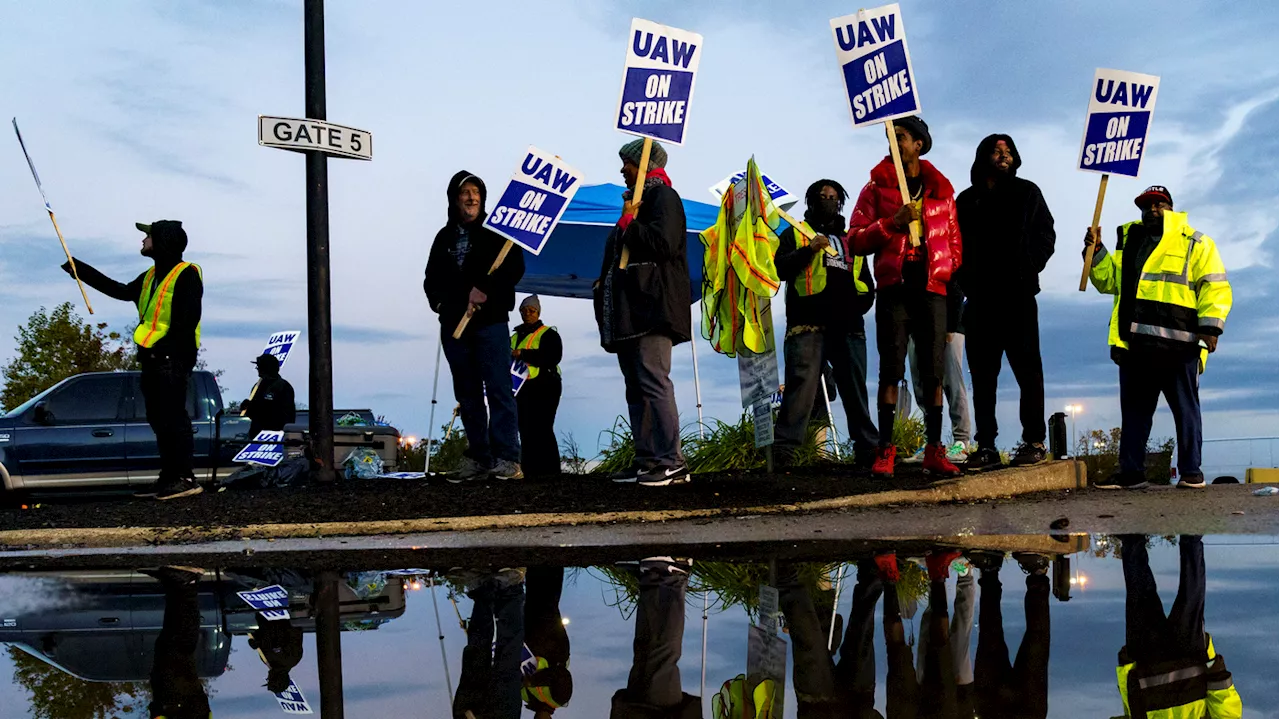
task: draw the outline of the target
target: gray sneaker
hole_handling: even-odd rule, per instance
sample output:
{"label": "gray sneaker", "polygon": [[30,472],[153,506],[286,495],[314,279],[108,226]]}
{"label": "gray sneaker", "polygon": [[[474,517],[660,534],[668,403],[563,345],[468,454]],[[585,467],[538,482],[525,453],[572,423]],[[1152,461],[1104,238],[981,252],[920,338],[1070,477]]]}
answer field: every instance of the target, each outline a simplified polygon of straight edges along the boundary
{"label": "gray sneaker", "polygon": [[464,456],[456,470],[445,475],[446,481],[456,484],[485,478],[489,473],[488,469],[479,462],[469,457]]}
{"label": "gray sneaker", "polygon": [[495,478],[501,480],[507,480],[522,479],[524,474],[519,464],[510,460],[498,460],[490,474]]}

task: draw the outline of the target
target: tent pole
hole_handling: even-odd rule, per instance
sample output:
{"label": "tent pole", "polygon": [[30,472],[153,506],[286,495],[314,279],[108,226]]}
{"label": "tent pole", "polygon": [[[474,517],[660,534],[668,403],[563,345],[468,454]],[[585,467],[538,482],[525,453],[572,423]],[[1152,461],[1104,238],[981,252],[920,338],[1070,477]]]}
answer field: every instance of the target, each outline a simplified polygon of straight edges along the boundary
{"label": "tent pole", "polygon": [[830,395],[827,387],[825,373],[821,377],[821,383],[824,399],[825,399],[828,422],[832,434],[834,454],[837,461],[840,459],[840,449],[839,445],[838,432],[832,410]]}
{"label": "tent pole", "polygon": [[429,475],[429,468],[431,456],[431,445],[434,434],[434,416],[437,403],[438,387],[442,354],[443,340],[443,336],[438,345],[436,363],[433,382],[432,396],[430,404],[428,433],[426,446],[424,468],[424,474]]}
{"label": "tent pole", "polygon": [[698,428],[699,440],[704,439],[703,408],[700,390],[700,383],[698,363],[696,348],[696,339],[690,341],[692,355],[696,404],[698,419]]}

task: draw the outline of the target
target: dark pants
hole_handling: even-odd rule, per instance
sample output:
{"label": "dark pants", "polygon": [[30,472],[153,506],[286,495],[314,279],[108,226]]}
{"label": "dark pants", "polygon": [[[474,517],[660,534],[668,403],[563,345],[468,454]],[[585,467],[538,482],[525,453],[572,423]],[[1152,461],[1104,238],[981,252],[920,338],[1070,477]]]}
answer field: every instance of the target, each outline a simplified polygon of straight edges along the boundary
{"label": "dark pants", "polygon": [[487,582],[468,594],[475,601],[467,629],[467,645],[463,651],[462,668],[453,706],[453,717],[463,719],[468,709],[479,719],[519,719],[521,707],[521,655],[524,644],[524,584],[502,587],[493,582]]}
{"label": "dark pants", "polygon": [[624,378],[630,425],[634,441],[636,468],[646,471],[656,467],[674,467],[683,464],[684,460],[680,444],[678,413],[673,385],[670,379],[672,340],[664,335],[651,334],[617,344],[617,359]]}
{"label": "dark pants", "polygon": [[1048,669],[1050,646],[1050,622],[1049,613],[1050,579],[1044,575],[1027,576],[1024,606],[1026,628],[1014,662],[1010,663],[1003,627],[1001,610],[1002,588],[998,571],[983,571],[978,583],[980,588],[979,633],[974,673],[975,705],[980,716],[1029,717],[1043,718],[1047,715]]}
{"label": "dark pants", "polygon": [[522,469],[526,476],[555,476],[561,473],[560,450],[554,427],[555,420],[562,393],[562,380],[554,370],[542,370],[538,378],[526,381],[516,396],[520,436]]}
{"label": "dark pants", "polygon": [[452,375],[455,398],[460,406],[460,413],[468,443],[467,456],[484,466],[492,466],[494,459],[520,462],[517,412],[510,371],[511,354],[508,325],[504,322],[478,327],[469,327],[460,340],[453,339],[451,329],[441,327],[443,348]]}
{"label": "dark pants", "polygon": [[[871,707],[874,698],[875,678],[874,643],[874,611],[883,591],[874,563],[865,560],[859,564],[850,617],[840,649],[838,662],[833,662],[828,646],[828,633],[808,590],[797,584],[780,587],[780,607],[786,619],[793,653],[793,680],[798,703],[802,707],[830,707],[854,711]],[[822,607],[825,617],[829,617],[830,607]]]}
{"label": "dark pants", "polygon": [[685,621],[685,597],[689,574],[682,572],[672,572],[660,567],[647,567],[642,562],[635,616],[636,625],[633,646],[633,661],[626,687],[615,699],[615,710],[620,699],[625,704],[664,708],[681,706],[684,698],[679,667]]}
{"label": "dark pants", "polygon": [[905,641],[896,584],[885,583],[883,622],[888,658],[885,719],[914,719],[918,717],[955,717],[957,713],[957,684],[950,643],[945,581],[931,581],[929,592],[930,622],[921,627],[922,635],[927,633],[928,639],[919,650],[925,652],[922,677],[918,679],[912,660],[912,649]]}
{"label": "dark pants", "polygon": [[1029,444],[1042,443],[1046,440],[1044,378],[1040,346],[1037,301],[1032,296],[1003,302],[990,300],[970,301],[965,308],[965,326],[969,367],[972,379],[976,431],[975,438],[980,447],[995,448],[998,431],[996,414],[998,381],[1003,357],[1007,357],[1020,391],[1019,415],[1022,428],[1022,442]]}
{"label": "dark pants", "polygon": [[880,360],[879,388],[896,387],[905,376],[908,339],[913,341],[919,360],[920,376],[918,380],[925,397],[930,399],[930,407],[943,377],[946,327],[946,297],[920,289],[912,289],[899,284],[880,291],[876,304],[877,346]]}
{"label": "dark pants", "polygon": [[785,388],[775,433],[777,447],[784,450],[799,447],[804,441],[815,403],[823,402],[822,411],[815,414],[825,418],[826,410],[822,395],[823,369],[828,361],[832,366],[839,396],[848,419],[848,435],[852,440],[856,451],[873,451],[879,443],[878,432],[869,412],[866,385],[867,365],[865,332],[807,332],[789,335],[784,339],[785,375]]}
{"label": "dark pants", "polygon": [[1120,364],[1119,372],[1122,431],[1120,446],[1120,471],[1139,473],[1144,471],[1148,442],[1159,397],[1163,394],[1174,416],[1177,439],[1177,468],[1181,477],[1201,475],[1202,420],[1198,392],[1199,370],[1198,357],[1185,358],[1152,353],[1129,351]]}
{"label": "dark pants", "polygon": [[1180,566],[1179,587],[1172,609],[1166,616],[1149,563],[1145,536],[1124,535],[1121,551],[1126,591],[1126,651],[1134,661],[1149,665],[1154,663],[1182,659],[1204,659],[1207,655],[1204,626],[1205,584],[1205,568],[1201,536],[1182,535],[1179,539]]}
{"label": "dark pants", "polygon": [[199,640],[200,616],[197,601],[197,584],[181,585],[164,581],[165,603],[162,627],[155,644],[153,664],[150,677],[152,698],[150,709],[152,716],[187,717],[207,717],[210,710],[207,696],[198,674],[195,656]]}
{"label": "dark pants", "polygon": [[155,435],[160,462],[159,481],[166,482],[194,478],[194,449],[193,426],[187,408],[192,367],[186,362],[165,357],[142,357],[140,384],[144,398],[147,420]]}

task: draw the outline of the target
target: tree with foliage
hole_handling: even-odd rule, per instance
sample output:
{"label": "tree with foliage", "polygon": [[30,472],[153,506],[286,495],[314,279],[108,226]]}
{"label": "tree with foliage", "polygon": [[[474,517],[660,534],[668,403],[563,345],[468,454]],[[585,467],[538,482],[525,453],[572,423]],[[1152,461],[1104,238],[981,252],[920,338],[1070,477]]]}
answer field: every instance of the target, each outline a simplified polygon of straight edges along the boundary
{"label": "tree with foliage", "polygon": [[106,323],[90,324],[85,322],[68,302],[59,305],[50,313],[43,306],[31,316],[15,338],[17,345],[17,356],[2,368],[3,386],[0,390],[0,407],[12,408],[68,377],[88,372],[137,369],[137,364],[132,343],[116,332],[108,330]]}
{"label": "tree with foliage", "polygon": [[145,715],[150,697],[144,682],[90,682],[71,675],[11,645],[8,649],[8,655],[14,666],[14,681],[30,694],[30,716],[36,719],[113,719],[120,716]]}

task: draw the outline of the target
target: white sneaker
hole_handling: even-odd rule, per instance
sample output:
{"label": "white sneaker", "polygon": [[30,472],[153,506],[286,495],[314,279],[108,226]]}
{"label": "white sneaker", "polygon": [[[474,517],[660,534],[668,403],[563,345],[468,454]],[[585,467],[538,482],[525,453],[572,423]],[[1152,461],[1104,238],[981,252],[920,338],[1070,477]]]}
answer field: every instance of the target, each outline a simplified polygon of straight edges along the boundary
{"label": "white sneaker", "polygon": [[923,462],[925,454],[925,449],[927,445],[922,445],[914,454],[901,460],[904,463],[918,464]]}
{"label": "white sneaker", "polygon": [[965,443],[957,441],[947,447],[946,458],[953,463],[965,462],[968,458],[967,448]]}

